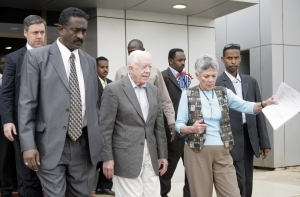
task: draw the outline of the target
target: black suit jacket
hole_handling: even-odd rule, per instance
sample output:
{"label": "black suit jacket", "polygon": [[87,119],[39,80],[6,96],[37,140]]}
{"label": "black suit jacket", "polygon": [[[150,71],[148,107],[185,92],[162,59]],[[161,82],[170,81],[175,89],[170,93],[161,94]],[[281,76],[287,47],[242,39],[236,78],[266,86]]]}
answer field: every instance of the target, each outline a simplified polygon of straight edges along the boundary
{"label": "black suit jacket", "polygon": [[[246,119],[248,130],[250,140],[252,147],[254,153],[257,158],[260,156],[260,148],[271,148],[267,130],[266,125],[265,118],[262,112],[257,115],[250,115],[246,114]],[[230,117],[230,121],[233,135],[234,139],[234,148],[230,151],[234,161],[238,161],[243,159],[244,151],[244,139],[243,128],[242,113],[231,109],[229,111]],[[243,99],[246,101],[256,102],[260,102],[262,101],[257,81],[253,77],[246,75],[240,74],[241,79]],[[235,89],[231,81],[224,71],[217,79],[216,86],[222,86],[226,87],[236,93]]]}
{"label": "black suit jacket", "polygon": [[[99,97],[97,105],[99,108],[100,110],[101,104],[101,100],[103,92],[104,89],[100,80],[99,78],[98,80],[98,87]],[[107,78],[106,77],[107,84],[111,83],[113,81],[111,80]]]}
{"label": "black suit jacket", "polygon": [[[177,118],[177,113],[180,100],[182,91],[178,84],[178,83],[169,67],[167,70],[162,71],[162,75],[166,86],[173,104],[173,106],[175,113],[175,121]],[[164,124],[168,141],[169,142],[170,142],[171,136],[170,137],[170,132],[167,120],[164,114]],[[178,134],[176,131],[176,135],[178,138]]]}
{"label": "black suit jacket", "polygon": [[[2,80],[2,85],[0,97],[0,101],[1,115],[2,123],[3,125],[7,123],[14,123],[17,128],[18,128],[18,104],[20,89],[20,83],[21,67],[23,62],[24,56],[27,50],[26,46],[24,46],[24,47],[7,55],[6,57],[5,66],[4,72]],[[20,135],[18,135],[14,137],[18,137]]]}

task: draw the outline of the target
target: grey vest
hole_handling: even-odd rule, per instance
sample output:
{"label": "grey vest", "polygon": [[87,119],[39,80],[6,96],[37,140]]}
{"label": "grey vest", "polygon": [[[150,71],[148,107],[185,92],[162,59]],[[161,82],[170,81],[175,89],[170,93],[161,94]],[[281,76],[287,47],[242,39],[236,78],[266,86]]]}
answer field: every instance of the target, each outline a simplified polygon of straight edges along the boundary
{"label": "grey vest", "polygon": [[[229,114],[228,102],[227,95],[227,91],[225,87],[219,86],[215,86],[214,90],[216,94],[218,99],[222,117],[220,123],[220,131],[221,139],[226,147],[230,150],[233,148],[234,142],[231,129]],[[186,90],[188,99],[188,110],[189,112],[188,117],[188,121],[187,126],[191,126],[198,120],[204,119],[203,118],[202,108],[201,104],[199,87],[195,86]],[[186,141],[190,148],[195,152],[199,152],[203,146],[206,138],[206,130],[201,134],[190,134],[186,136]]]}

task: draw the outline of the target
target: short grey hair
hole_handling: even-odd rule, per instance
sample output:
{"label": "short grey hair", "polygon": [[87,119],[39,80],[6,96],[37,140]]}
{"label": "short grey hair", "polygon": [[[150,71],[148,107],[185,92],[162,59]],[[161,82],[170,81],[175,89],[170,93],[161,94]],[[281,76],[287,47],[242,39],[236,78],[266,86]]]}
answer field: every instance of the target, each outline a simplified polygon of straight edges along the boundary
{"label": "short grey hair", "polygon": [[150,58],[151,59],[152,59],[151,56],[151,54],[145,51],[137,50],[133,51],[128,57],[127,64],[127,66],[131,66],[135,67],[141,58],[146,57]]}
{"label": "short grey hair", "polygon": [[35,24],[39,24],[43,23],[45,27],[46,30],[46,24],[45,20],[40,17],[41,16],[35,15],[30,15],[26,17],[23,22],[24,28],[27,32],[29,27],[30,26]]}
{"label": "short grey hair", "polygon": [[195,72],[198,74],[202,74],[200,73],[204,70],[211,69],[209,68],[215,69],[218,73],[219,69],[219,66],[216,58],[208,54],[203,54],[205,55],[202,55],[196,60],[195,65]]}

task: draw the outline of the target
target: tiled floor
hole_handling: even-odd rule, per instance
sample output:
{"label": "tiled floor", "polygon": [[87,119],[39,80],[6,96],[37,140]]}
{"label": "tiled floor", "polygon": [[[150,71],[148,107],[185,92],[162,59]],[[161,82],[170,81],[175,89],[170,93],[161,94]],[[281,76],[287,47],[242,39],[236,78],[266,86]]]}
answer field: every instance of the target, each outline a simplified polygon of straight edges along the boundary
{"label": "tiled floor", "polygon": [[[300,197],[300,167],[288,167],[290,168],[282,169],[280,168],[273,171],[261,170],[254,170],[254,174],[253,197]],[[172,197],[181,197],[183,196],[182,192],[183,182],[178,182],[176,183],[172,183],[172,189],[168,196]],[[98,197],[110,197],[107,195],[92,195]],[[216,197],[215,192],[212,197]]]}

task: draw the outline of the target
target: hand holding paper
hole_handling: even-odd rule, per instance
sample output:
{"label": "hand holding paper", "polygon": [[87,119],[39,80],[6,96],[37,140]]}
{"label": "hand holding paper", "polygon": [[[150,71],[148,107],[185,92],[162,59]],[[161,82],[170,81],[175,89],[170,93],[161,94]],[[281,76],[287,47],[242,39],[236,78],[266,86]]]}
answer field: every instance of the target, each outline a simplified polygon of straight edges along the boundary
{"label": "hand holding paper", "polygon": [[[274,130],[276,130],[290,119],[296,115],[300,110],[300,93],[299,93],[295,90],[286,84],[285,83],[281,83],[281,84],[274,97],[274,98],[278,103],[278,105],[271,105],[263,109],[262,111],[265,115],[267,119],[268,119]],[[265,101],[266,103],[269,99]]]}

